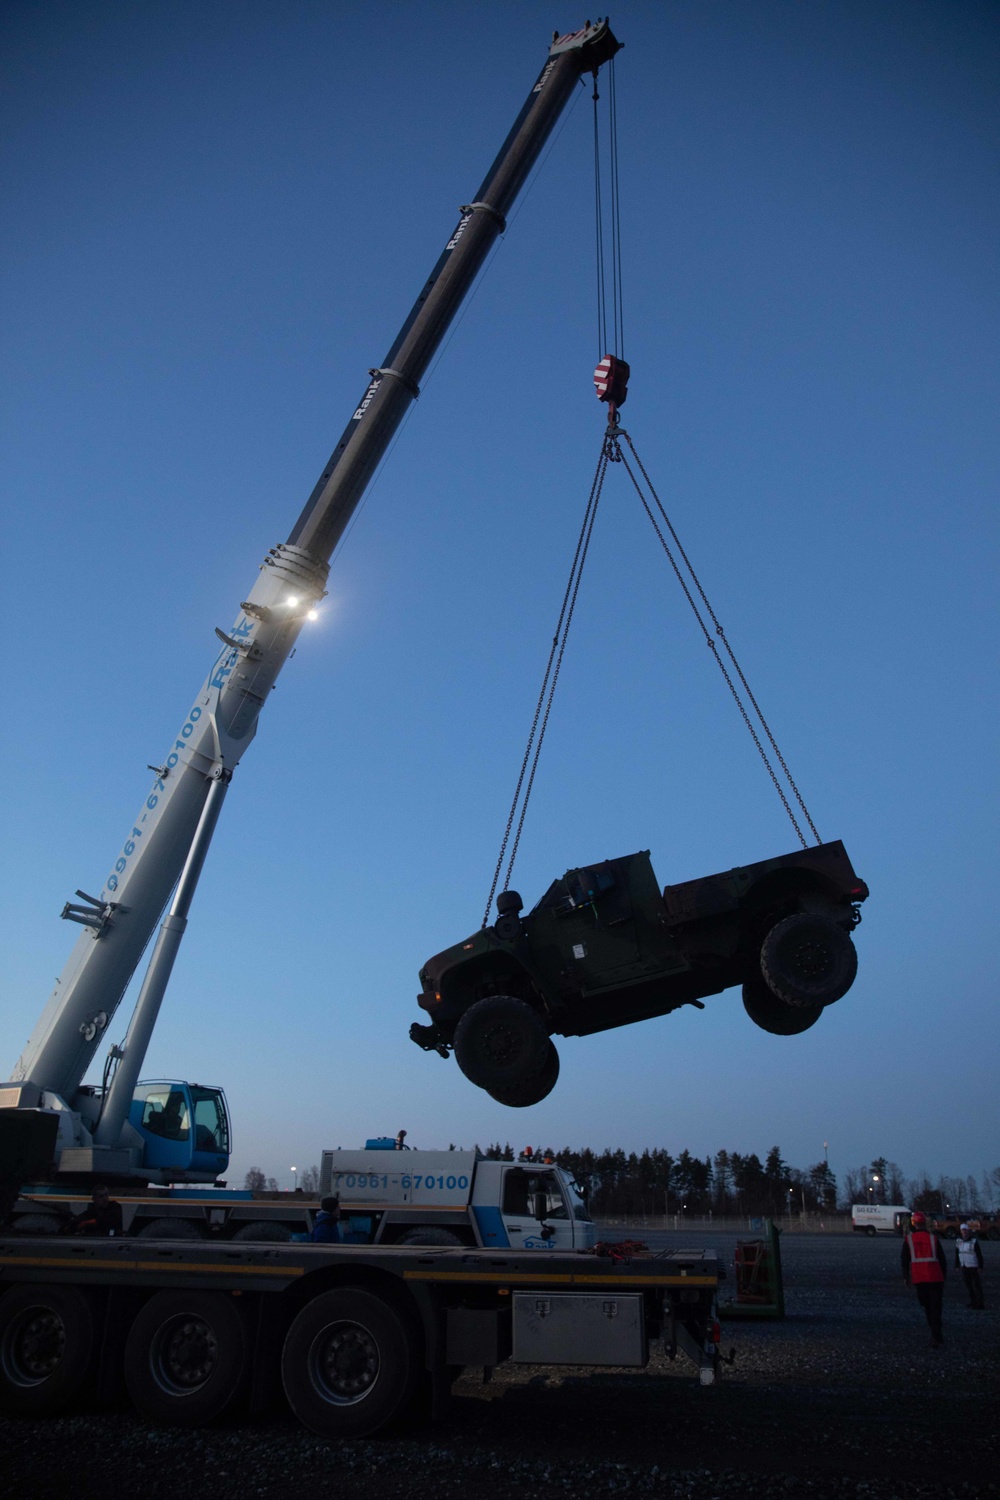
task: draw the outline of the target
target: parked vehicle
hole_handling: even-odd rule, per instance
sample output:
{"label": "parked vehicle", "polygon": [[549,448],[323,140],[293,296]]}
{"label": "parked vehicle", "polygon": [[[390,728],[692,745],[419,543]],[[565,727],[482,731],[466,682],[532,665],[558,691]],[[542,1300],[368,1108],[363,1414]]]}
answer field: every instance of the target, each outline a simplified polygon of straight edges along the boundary
{"label": "parked vehicle", "polygon": [[852,1206],[852,1230],[873,1236],[879,1233],[892,1233],[903,1236],[910,1228],[910,1209],[902,1205],[856,1204]]}
{"label": "parked vehicle", "polygon": [[975,1234],[984,1239],[1000,1240],[1000,1215],[989,1213],[963,1213],[949,1210],[943,1213],[934,1214],[928,1213],[928,1228],[940,1236],[950,1239],[958,1239],[960,1227],[963,1223],[968,1224]]}
{"label": "parked vehicle", "polygon": [[580,1190],[556,1164],[486,1160],[478,1152],[374,1151],[323,1151],[321,1170],[321,1193],[340,1196],[342,1238],[351,1243],[455,1245],[554,1251],[592,1248],[596,1238],[595,1228]]}

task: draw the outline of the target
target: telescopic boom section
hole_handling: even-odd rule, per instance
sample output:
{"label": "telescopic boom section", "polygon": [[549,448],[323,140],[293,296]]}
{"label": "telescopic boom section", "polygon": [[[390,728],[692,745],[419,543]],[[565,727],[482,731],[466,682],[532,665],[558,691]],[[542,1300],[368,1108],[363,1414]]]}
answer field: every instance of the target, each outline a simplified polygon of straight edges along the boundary
{"label": "telescopic boom section", "polygon": [[[287,542],[271,549],[231,631],[217,631],[222,647],[134,823],[99,897],[80,895],[82,904],[68,904],[63,914],[85,927],[13,1074],[10,1088],[0,1087],[0,1105],[29,1107],[72,1100],[188,860],[212,784],[229,777],[256,731],[258,716],[310,610],[323,595],[331,557],[444,336],[504,225],[509,211],[581,77],[596,70],[620,49],[605,20],[553,40],[544,66],[492,167],[458,222],[382,366],[370,372],[370,381]],[[125,1045],[116,1094],[123,1097],[142,1064],[143,1047]],[[100,1140],[110,1143],[118,1122],[101,1120]],[[138,1030],[147,1041],[152,1022],[148,1014]]]}

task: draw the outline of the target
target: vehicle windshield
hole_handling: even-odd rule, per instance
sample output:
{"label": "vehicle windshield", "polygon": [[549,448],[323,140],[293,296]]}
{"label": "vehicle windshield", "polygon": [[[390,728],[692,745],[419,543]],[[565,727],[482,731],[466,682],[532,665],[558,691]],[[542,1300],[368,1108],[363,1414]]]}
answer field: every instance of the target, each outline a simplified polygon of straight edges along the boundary
{"label": "vehicle windshield", "polygon": [[592,1222],[592,1218],[589,1212],[584,1194],[579,1184],[571,1179],[567,1184],[567,1189],[574,1220],[585,1222]]}

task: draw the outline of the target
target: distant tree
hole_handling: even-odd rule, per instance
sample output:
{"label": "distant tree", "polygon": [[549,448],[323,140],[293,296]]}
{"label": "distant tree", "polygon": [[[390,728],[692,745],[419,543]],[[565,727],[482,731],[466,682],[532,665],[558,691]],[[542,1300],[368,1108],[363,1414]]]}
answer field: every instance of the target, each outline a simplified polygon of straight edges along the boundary
{"label": "distant tree", "polygon": [[267,1178],[266,1184],[266,1188],[268,1191],[275,1192],[279,1190],[278,1183],[274,1176]]}
{"label": "distant tree", "polygon": [[872,1189],[872,1198],[877,1202],[884,1204],[886,1200],[886,1181],[888,1170],[888,1164],[884,1156],[873,1159],[868,1171],[868,1181]]}
{"label": "distant tree", "polygon": [[320,1168],[314,1165],[304,1170],[298,1174],[298,1186],[305,1192],[313,1195],[318,1194],[320,1187]]}
{"label": "distant tree", "polygon": [[260,1191],[265,1189],[266,1183],[265,1175],[262,1170],[257,1167],[251,1167],[246,1173],[244,1181],[244,1189],[252,1191]]}
{"label": "distant tree", "polygon": [[835,1211],[837,1200],[837,1190],[836,1179],[826,1160],[810,1167],[808,1175],[814,1203],[816,1208],[828,1213]]}

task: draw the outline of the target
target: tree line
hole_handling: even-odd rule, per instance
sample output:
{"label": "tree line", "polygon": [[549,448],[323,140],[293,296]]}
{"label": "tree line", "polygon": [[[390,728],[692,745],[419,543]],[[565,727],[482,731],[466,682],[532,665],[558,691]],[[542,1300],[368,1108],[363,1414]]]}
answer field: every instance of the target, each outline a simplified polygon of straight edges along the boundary
{"label": "tree line", "polygon": [[[599,1217],[642,1216],[734,1217],[836,1212],[862,1202],[895,1203],[932,1211],[989,1211],[1000,1201],[1000,1167],[984,1172],[978,1184],[974,1177],[942,1177],[934,1184],[926,1174],[906,1180],[897,1164],[882,1157],[845,1173],[841,1188],[826,1159],[803,1169],[788,1164],[775,1144],[761,1161],[757,1154],[723,1150],[701,1159],[682,1149],[676,1156],[664,1149],[647,1149],[640,1153],[611,1150],[531,1148],[533,1160],[551,1160],[568,1172],[586,1193],[592,1212]],[[486,1149],[487,1159],[515,1160],[513,1148],[496,1142]]]}

